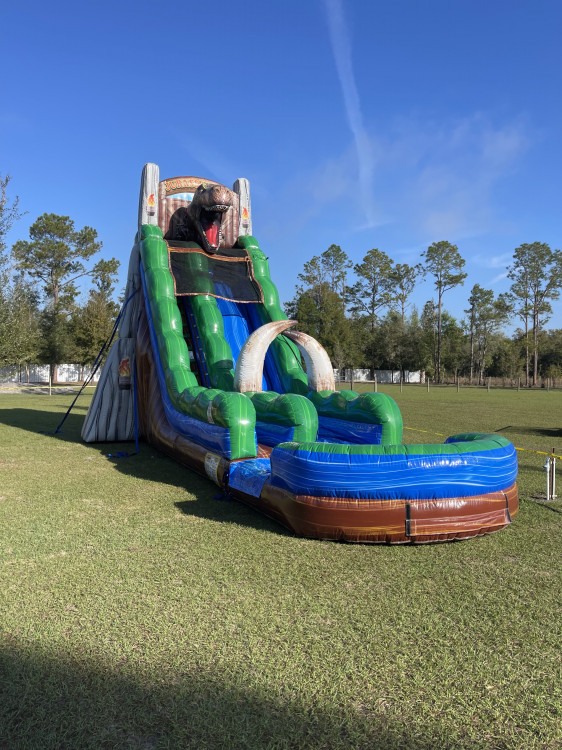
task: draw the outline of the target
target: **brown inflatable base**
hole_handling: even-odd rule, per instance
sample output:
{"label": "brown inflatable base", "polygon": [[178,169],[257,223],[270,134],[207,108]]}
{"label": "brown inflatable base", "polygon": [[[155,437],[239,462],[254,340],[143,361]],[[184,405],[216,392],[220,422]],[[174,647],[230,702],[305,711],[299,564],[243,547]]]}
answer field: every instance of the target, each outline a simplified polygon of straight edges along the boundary
{"label": "brown inflatable base", "polygon": [[[465,539],[497,531],[507,526],[518,510],[518,493],[516,483],[502,491],[475,496],[456,498],[408,500],[404,499],[360,499],[295,496],[266,482],[259,498],[233,489],[228,490],[231,496],[278,522],[299,536],[318,539],[365,543],[416,544]],[[214,454],[198,444],[177,433],[170,425],[165,414],[154,364],[147,324],[143,313],[140,320],[136,354],[139,420],[140,433],[150,443],[182,464],[210,478],[223,487],[228,473],[229,461]],[[260,455],[269,455],[270,449],[260,447]]]}
{"label": "brown inflatable base", "polygon": [[231,491],[232,496],[274,519],[298,535],[310,538],[364,543],[415,544],[466,539],[494,532],[506,527],[518,510],[518,493],[516,483],[504,491],[475,496],[458,498],[408,500],[404,499],[358,500],[296,496],[266,483],[259,499],[237,491]]}

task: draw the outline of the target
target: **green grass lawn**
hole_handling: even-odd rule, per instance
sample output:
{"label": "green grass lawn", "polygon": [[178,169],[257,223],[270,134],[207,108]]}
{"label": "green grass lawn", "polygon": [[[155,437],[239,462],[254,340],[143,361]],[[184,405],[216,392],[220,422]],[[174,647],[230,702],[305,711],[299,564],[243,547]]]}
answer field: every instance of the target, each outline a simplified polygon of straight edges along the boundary
{"label": "green grass lawn", "polygon": [[[531,497],[545,491],[544,455],[520,451],[521,510],[510,527],[496,534],[463,542],[420,546],[366,546],[297,539],[269,520],[235,502],[217,497],[218,488],[143,444],[139,456],[116,460],[107,455],[133,445],[82,445],[79,434],[90,396],[82,396],[59,437],[40,433],[55,428],[72,399],[68,396],[0,395],[0,746],[1,750],[98,748],[269,748],[368,748],[514,748],[561,748],[560,599],[561,501],[547,504]],[[399,402],[404,418],[406,442],[442,442],[443,436],[468,431],[500,432],[518,447],[562,454],[562,393],[443,388],[381,387]]]}

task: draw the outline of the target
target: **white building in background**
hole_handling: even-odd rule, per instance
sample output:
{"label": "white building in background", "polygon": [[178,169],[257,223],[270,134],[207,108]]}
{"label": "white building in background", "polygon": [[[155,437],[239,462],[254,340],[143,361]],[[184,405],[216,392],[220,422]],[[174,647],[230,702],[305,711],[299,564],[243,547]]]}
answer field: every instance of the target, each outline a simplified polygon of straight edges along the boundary
{"label": "white building in background", "polygon": [[[376,376],[377,382],[381,384],[399,384],[401,379],[401,370],[375,370],[363,368],[353,369],[353,382],[373,382]],[[405,370],[403,374],[403,383],[425,383],[425,371],[409,371]],[[334,374],[336,382],[350,382],[351,378],[351,369],[346,369],[342,370],[334,369]]]}
{"label": "white building in background", "polygon": [[[15,366],[0,368],[0,381],[16,383],[49,383],[49,365],[29,365],[28,367],[22,366],[21,367]],[[88,378],[91,372],[91,368],[84,368],[80,365],[74,364],[58,364],[58,382],[63,383],[76,383]],[[93,376],[93,382],[97,382],[99,378],[100,370]]]}
{"label": "white building in background", "polygon": [[[29,365],[29,368],[16,366],[0,368],[0,381],[18,383],[49,383],[49,365]],[[401,370],[373,370],[365,368],[358,368],[353,370],[353,382],[373,382],[375,376],[379,384],[400,384]],[[90,368],[83,369],[81,365],[73,364],[58,364],[58,383],[76,383],[88,378],[90,374]],[[403,383],[425,383],[425,371],[405,371]],[[350,382],[351,369],[342,370],[334,369],[334,375],[336,382]],[[100,370],[93,376],[93,382],[98,382]]]}

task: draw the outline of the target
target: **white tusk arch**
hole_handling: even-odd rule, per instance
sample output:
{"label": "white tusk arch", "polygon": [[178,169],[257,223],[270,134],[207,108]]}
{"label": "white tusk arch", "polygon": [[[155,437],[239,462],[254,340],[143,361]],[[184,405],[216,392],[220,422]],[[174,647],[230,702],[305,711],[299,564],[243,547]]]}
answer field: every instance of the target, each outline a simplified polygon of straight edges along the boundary
{"label": "white tusk arch", "polygon": [[244,344],[237,359],[234,375],[234,390],[240,392],[261,392],[262,388],[264,360],[269,346],[278,334],[297,324],[297,320],[282,320],[268,323],[260,327],[250,335]]}
{"label": "white tusk arch", "polygon": [[335,391],[335,383],[332,365],[328,355],[324,348],[312,337],[299,331],[286,331],[285,335],[293,341],[298,347],[304,357],[308,380],[309,389],[313,391],[319,391],[328,390]]}

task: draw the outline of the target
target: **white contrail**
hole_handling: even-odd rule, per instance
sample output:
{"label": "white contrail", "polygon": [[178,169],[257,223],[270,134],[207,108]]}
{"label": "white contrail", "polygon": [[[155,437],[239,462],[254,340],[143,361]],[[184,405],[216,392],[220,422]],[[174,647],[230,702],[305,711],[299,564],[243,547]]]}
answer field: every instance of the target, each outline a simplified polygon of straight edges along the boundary
{"label": "white contrail", "polygon": [[363,199],[363,206],[369,225],[375,224],[374,207],[372,195],[372,177],[374,169],[374,164],[371,146],[368,136],[364,127],[359,96],[353,72],[350,40],[345,21],[341,0],[324,0],[327,14],[331,43],[339,79],[342,89],[347,118],[354,138],[358,161],[360,186]]}

